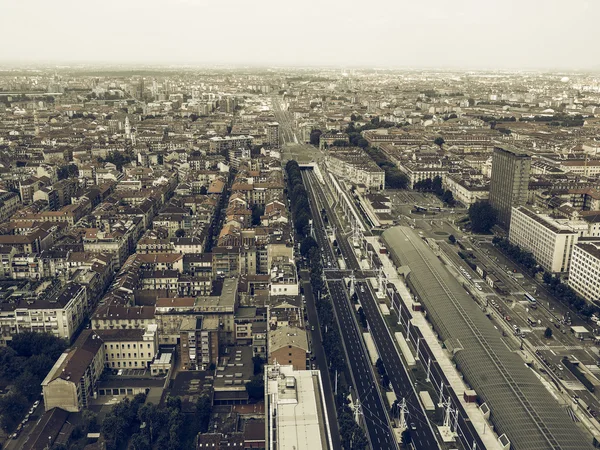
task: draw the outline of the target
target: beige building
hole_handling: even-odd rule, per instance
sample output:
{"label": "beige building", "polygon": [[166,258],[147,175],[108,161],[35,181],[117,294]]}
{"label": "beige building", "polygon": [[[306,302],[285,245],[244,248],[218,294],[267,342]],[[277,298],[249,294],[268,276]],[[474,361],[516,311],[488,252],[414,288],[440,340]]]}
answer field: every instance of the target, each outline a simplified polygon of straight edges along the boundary
{"label": "beige building", "polygon": [[288,364],[293,366],[295,370],[302,370],[306,369],[307,363],[307,356],[309,351],[307,334],[305,330],[299,328],[287,326],[282,326],[268,332],[268,358],[269,364]]}
{"label": "beige building", "polygon": [[136,328],[146,329],[149,325],[156,324],[155,313],[155,306],[128,306],[116,304],[105,304],[98,307],[92,316],[91,321],[92,329],[98,330],[111,329],[138,329]]}
{"label": "beige building", "polygon": [[98,380],[104,370],[104,349],[102,340],[91,330],[84,330],[79,337],[73,347],[62,354],[52,368],[42,383],[45,410],[48,411],[56,407],[72,412],[78,412],[87,407],[90,399],[94,394]]}
{"label": "beige building", "polygon": [[579,238],[579,242],[574,246],[570,265],[568,285],[588,301],[599,305],[600,297],[600,237]]}
{"label": "beige building", "polygon": [[129,368],[149,368],[154,358],[158,352],[158,345],[157,324],[151,324],[145,328],[115,329],[95,330],[104,343],[105,361],[105,366],[110,369]]}
{"label": "beige building", "polygon": [[88,305],[88,300],[86,288],[79,284],[73,283],[68,285],[61,291],[46,297],[24,298],[15,303],[4,303],[0,305],[0,327],[2,331],[0,338],[0,344],[5,345],[15,335],[26,331],[41,332],[47,332],[70,341],[76,331],[83,321]]}
{"label": "beige building", "polygon": [[369,190],[380,190],[385,188],[385,171],[378,166],[363,149],[357,148],[337,148],[329,152],[326,158],[326,165],[329,171],[335,175],[355,185],[364,185]]}
{"label": "beige building", "polygon": [[540,214],[528,207],[522,206],[517,208],[513,207],[511,217],[509,236],[509,241],[524,250],[530,251],[538,263],[547,271],[557,273],[568,272],[573,248],[580,236],[586,236],[588,232],[588,226],[586,222],[580,220],[556,219],[544,214]]}

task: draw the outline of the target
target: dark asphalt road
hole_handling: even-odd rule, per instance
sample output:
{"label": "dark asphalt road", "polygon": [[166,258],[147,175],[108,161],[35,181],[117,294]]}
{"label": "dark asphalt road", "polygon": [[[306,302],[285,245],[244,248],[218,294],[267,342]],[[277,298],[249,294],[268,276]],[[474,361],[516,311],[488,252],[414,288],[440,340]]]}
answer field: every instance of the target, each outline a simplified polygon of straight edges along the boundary
{"label": "dark asphalt road", "polygon": [[[395,437],[389,426],[386,409],[373,373],[372,367],[365,348],[343,281],[327,281],[328,286],[341,334],[343,345],[353,381],[353,387],[360,400],[363,412],[363,416],[371,444],[374,449],[398,449]],[[306,175],[304,179],[313,213],[315,237],[323,252],[323,259],[332,261],[334,266],[336,259],[325,234],[325,229],[312,187]]]}

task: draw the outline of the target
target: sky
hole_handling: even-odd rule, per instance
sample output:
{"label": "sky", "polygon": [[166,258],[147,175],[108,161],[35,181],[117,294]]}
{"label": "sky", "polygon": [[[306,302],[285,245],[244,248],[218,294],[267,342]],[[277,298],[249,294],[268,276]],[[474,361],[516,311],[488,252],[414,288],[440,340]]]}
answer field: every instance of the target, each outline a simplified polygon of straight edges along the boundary
{"label": "sky", "polygon": [[500,2],[485,0],[111,0],[0,0],[2,15],[2,38],[0,64],[26,65],[33,63],[92,63],[138,65],[187,65],[324,66],[398,68],[600,70],[600,0],[504,0]]}

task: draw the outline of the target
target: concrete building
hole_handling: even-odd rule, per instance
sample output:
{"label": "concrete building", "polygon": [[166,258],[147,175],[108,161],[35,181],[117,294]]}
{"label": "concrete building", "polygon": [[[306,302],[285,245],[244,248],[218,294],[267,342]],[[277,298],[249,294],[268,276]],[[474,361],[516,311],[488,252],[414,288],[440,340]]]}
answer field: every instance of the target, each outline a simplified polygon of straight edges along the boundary
{"label": "concrete building", "polygon": [[511,218],[512,208],[526,204],[527,199],[531,160],[531,156],[525,153],[496,147],[493,154],[492,161],[492,168],[489,198],[490,203],[497,211],[499,224],[508,229],[511,223]]}
{"label": "concrete building", "polygon": [[43,295],[32,297],[24,297],[19,301],[0,304],[0,327],[2,331],[0,338],[0,344],[6,344],[15,335],[27,331],[51,333],[56,336],[70,340],[83,321],[88,305],[88,300],[86,288],[79,284],[73,283],[60,290]]}
{"label": "concrete building", "polygon": [[290,258],[282,257],[278,257],[273,260],[270,275],[270,291],[271,295],[278,295],[295,296],[299,294],[299,287],[296,267]]}
{"label": "concrete building", "polygon": [[553,218],[548,215],[536,213],[533,209],[525,206],[513,208],[509,234],[509,240],[512,244],[517,245],[522,249],[530,251],[538,263],[547,271],[557,273],[563,273],[568,271],[573,247],[579,237],[587,235],[588,229],[587,223],[579,220],[557,219]]}
{"label": "concrete building", "polygon": [[273,330],[269,330],[268,335],[268,342],[269,364],[279,363],[292,365],[295,370],[305,370],[307,363],[307,356],[309,351],[307,334],[305,330],[296,327],[286,326],[281,326]]}
{"label": "concrete building", "polygon": [[588,301],[598,304],[600,299],[600,237],[585,237],[579,239],[578,243],[573,247],[568,284],[579,294]]}
{"label": "concrete building", "polygon": [[105,366],[110,369],[129,368],[149,368],[158,351],[158,345],[157,324],[152,324],[145,329],[139,328],[95,330],[104,343],[105,361]]}
{"label": "concrete building", "polygon": [[62,354],[52,368],[42,383],[45,410],[48,411],[56,407],[72,412],[78,412],[85,408],[89,405],[89,400],[94,394],[98,380],[103,372],[105,355],[102,341],[93,330],[84,330],[79,337],[73,347]]}
{"label": "concrete building", "polygon": [[266,448],[270,450],[325,450],[332,449],[331,434],[320,371],[302,370],[297,370],[290,365],[276,365],[265,366],[265,382]]}
{"label": "concrete building", "polygon": [[203,317],[198,316],[194,317],[187,317],[182,320],[180,331],[180,355],[182,367],[188,370],[207,370],[210,364],[216,364],[218,357],[219,342],[218,335],[218,320],[213,317],[207,317],[204,321]]}
{"label": "concrete building", "polygon": [[267,143],[274,147],[279,147],[279,142],[280,140],[279,135],[279,123],[275,122],[271,122],[267,124],[266,131]]}
{"label": "concrete building", "polygon": [[385,185],[385,171],[378,166],[361,148],[336,148],[331,150],[326,158],[326,165],[329,171],[335,175],[355,185],[364,185],[367,189],[376,191],[384,189]]}

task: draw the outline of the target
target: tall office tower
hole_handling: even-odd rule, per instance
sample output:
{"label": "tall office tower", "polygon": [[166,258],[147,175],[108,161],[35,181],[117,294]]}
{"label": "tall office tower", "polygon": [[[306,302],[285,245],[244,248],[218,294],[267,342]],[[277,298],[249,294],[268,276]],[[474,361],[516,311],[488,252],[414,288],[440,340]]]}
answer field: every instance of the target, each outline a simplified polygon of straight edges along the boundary
{"label": "tall office tower", "polygon": [[491,178],[489,199],[490,203],[497,211],[499,224],[508,230],[510,226],[511,212],[511,208],[524,205],[527,201],[531,159],[530,155],[516,150],[507,150],[496,146],[493,153]]}
{"label": "tall office tower", "polygon": [[279,147],[279,123],[275,122],[272,122],[267,124],[267,141],[270,145],[275,147]]}
{"label": "tall office tower", "polygon": [[142,101],[144,100],[145,90],[145,83],[144,78],[141,78],[137,87],[137,90],[136,95],[137,99]]}

